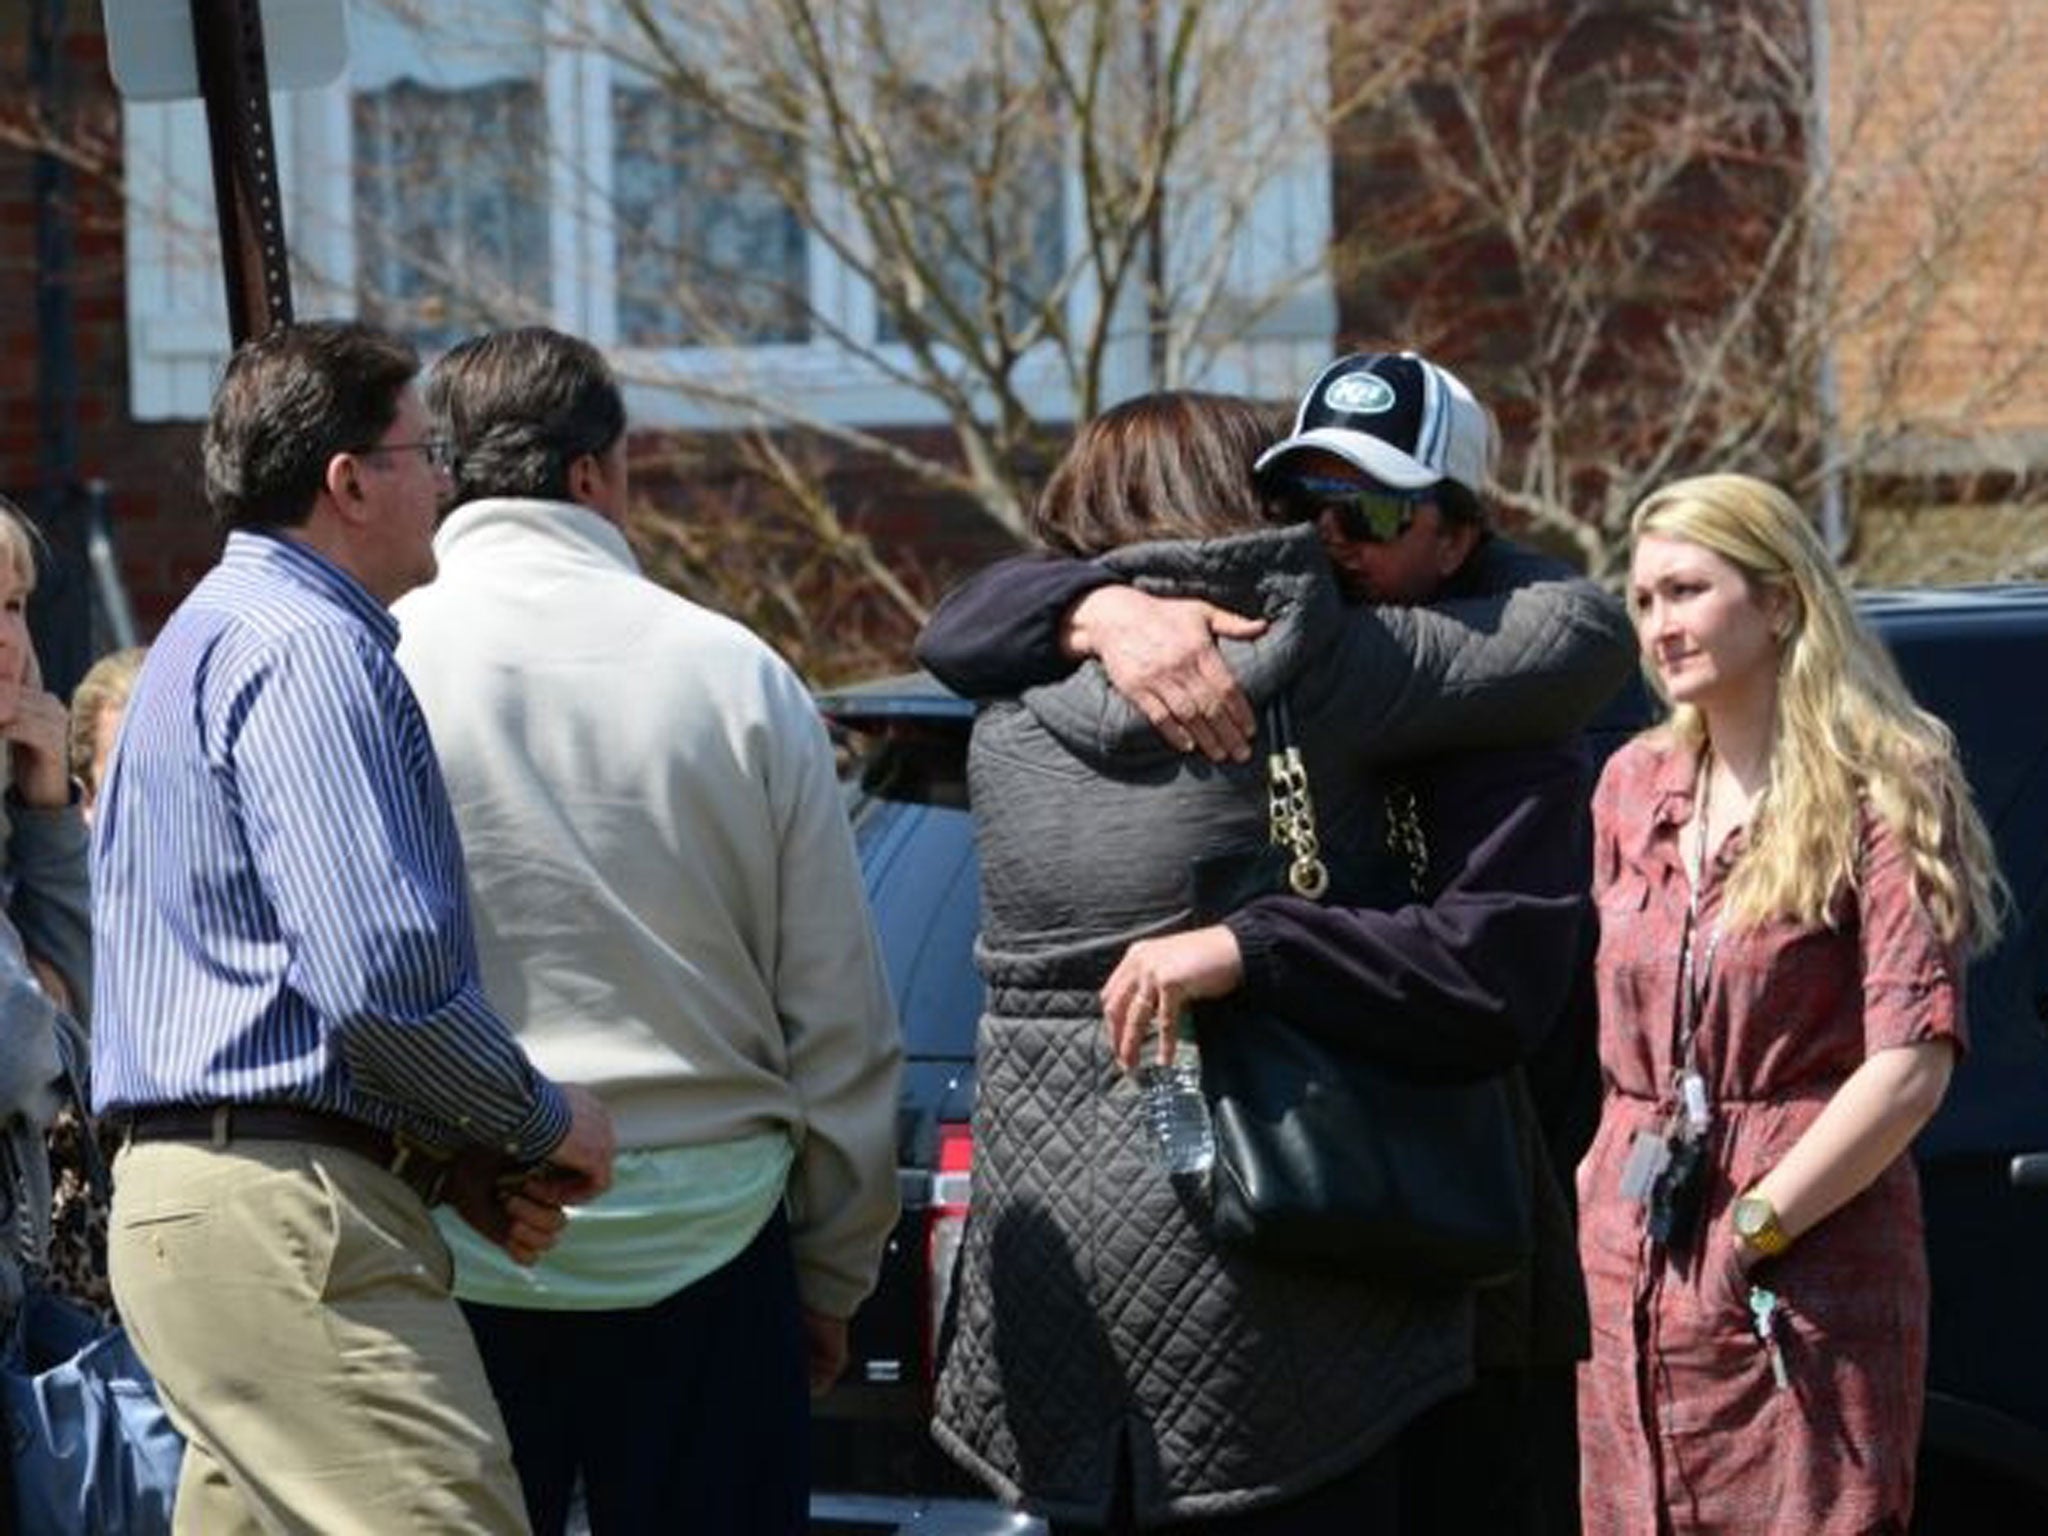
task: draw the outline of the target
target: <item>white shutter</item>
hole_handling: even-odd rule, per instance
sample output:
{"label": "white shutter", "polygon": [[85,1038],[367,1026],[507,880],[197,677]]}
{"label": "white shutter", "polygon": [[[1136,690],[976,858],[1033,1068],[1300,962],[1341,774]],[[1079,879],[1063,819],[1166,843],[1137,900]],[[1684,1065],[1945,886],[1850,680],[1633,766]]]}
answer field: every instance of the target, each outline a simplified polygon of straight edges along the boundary
{"label": "white shutter", "polygon": [[[125,237],[131,416],[138,421],[203,420],[230,347],[206,121],[200,102],[124,103]],[[331,212],[324,224],[312,210],[348,207],[346,151],[333,145],[333,133],[346,127],[340,86],[319,91],[272,95],[272,121],[297,305],[300,313],[335,313],[336,291],[306,274],[329,272],[336,232]]]}
{"label": "white shutter", "polygon": [[226,311],[220,271],[208,142],[203,110],[196,102],[124,105],[125,222],[131,413],[139,422],[203,418],[227,347]]}

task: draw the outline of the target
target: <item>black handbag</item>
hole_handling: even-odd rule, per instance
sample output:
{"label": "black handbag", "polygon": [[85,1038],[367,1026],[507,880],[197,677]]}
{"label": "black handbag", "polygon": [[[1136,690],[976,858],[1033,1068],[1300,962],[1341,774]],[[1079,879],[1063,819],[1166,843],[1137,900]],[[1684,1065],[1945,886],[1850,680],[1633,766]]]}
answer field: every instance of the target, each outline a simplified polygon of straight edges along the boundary
{"label": "black handbag", "polygon": [[[1216,1150],[1211,1187],[1211,1227],[1219,1242],[1255,1254],[1423,1288],[1468,1287],[1505,1279],[1529,1260],[1533,1247],[1530,1181],[1520,1153],[1506,1078],[1453,1082],[1419,1080],[1359,1051],[1341,998],[1318,1020],[1295,1019],[1237,998],[1199,1006],[1195,1022],[1204,1091],[1211,1110]],[[1197,903],[1220,915],[1261,893],[1284,890],[1318,901],[1332,885],[1320,853],[1307,777],[1283,707],[1267,711],[1272,845],[1223,869],[1215,860],[1196,872]],[[1352,882],[1338,891],[1347,904],[1377,905],[1425,896],[1427,853],[1412,791],[1398,784],[1388,792],[1387,842],[1406,864],[1407,881]]]}

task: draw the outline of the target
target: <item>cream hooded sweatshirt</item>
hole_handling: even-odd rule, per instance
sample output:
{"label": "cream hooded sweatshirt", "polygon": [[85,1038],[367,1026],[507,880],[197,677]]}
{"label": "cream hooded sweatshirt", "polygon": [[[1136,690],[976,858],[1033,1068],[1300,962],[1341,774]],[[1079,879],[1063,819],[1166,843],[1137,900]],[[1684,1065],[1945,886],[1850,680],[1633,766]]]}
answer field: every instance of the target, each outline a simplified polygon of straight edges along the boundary
{"label": "cream hooded sweatshirt", "polygon": [[894,1010],[875,943],[828,741],[804,684],[751,632],[646,580],[617,526],[579,504],[483,499],[452,512],[435,539],[440,576],[399,603],[400,658],[425,711],[459,822],[472,887],[484,984],[543,1073],[593,1087],[614,1115],[621,1149],[709,1145],[784,1130],[795,1148],[787,1198],[804,1306],[844,1318],[870,1290],[897,1211],[894,1134],[900,1051]]}

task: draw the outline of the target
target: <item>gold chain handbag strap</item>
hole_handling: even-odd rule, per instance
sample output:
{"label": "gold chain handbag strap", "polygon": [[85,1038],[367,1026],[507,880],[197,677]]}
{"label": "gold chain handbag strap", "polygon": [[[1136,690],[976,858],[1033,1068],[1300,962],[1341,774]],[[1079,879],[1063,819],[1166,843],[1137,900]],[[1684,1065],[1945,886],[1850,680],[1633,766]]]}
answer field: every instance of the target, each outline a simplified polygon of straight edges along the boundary
{"label": "gold chain handbag strap", "polygon": [[1286,702],[1277,698],[1268,708],[1269,733],[1273,739],[1267,759],[1271,842],[1290,855],[1288,882],[1295,893],[1309,900],[1319,900],[1329,888],[1328,871],[1320,856],[1314,807],[1304,761],[1292,740]]}
{"label": "gold chain handbag strap", "polygon": [[[1329,889],[1328,870],[1320,856],[1314,806],[1304,760],[1292,739],[1290,718],[1283,698],[1268,705],[1268,727],[1273,742],[1267,758],[1270,832],[1272,843],[1290,855],[1288,878],[1291,889],[1309,900],[1319,900]],[[1406,866],[1412,895],[1419,900],[1427,898],[1429,861],[1428,847],[1414,790],[1406,781],[1393,780],[1385,792],[1387,846]]]}

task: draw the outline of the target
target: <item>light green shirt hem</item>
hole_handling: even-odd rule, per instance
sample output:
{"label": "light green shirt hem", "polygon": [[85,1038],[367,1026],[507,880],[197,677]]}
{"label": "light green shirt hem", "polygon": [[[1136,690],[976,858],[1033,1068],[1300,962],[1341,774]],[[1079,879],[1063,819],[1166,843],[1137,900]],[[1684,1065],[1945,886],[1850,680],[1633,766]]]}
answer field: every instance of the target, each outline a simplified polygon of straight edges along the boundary
{"label": "light green shirt hem", "polygon": [[519,1265],[444,1206],[435,1216],[455,1260],[454,1292],[460,1299],[495,1306],[544,1310],[632,1310],[656,1304],[730,1262],[747,1247],[783,1199],[794,1151],[786,1134],[773,1132],[713,1145],[628,1150],[616,1155],[613,1184],[596,1202],[568,1209],[568,1222],[557,1245],[532,1267]]}

